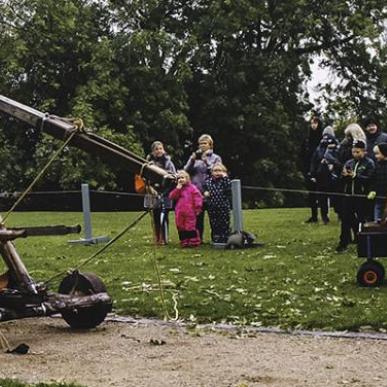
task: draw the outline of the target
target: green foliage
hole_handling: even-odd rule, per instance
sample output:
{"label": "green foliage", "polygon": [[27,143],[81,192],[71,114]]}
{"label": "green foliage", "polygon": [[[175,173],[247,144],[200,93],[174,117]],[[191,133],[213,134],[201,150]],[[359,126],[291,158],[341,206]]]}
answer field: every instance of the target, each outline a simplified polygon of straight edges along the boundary
{"label": "green foliage", "polygon": [[[167,310],[169,315],[174,317],[177,309],[179,318],[196,322],[217,322],[226,321],[235,323],[295,328],[337,330],[360,330],[363,325],[383,330],[387,329],[387,312],[385,307],[386,287],[376,288],[360,288],[356,283],[356,272],[362,261],[356,255],[355,246],[351,247],[348,253],[336,254],[334,250],[338,242],[339,224],[333,219],[328,226],[302,223],[307,217],[307,209],[247,210],[244,216],[246,229],[257,234],[264,247],[244,250],[221,250],[212,248],[207,244],[195,249],[183,249],[179,247],[177,233],[171,224],[171,244],[163,247],[153,247],[150,220],[146,218],[120,240],[81,270],[99,273],[114,301],[114,311],[122,315],[156,316],[162,318]],[[76,266],[100,248],[95,246],[68,245],[66,236],[19,239],[14,242],[34,280],[42,281]],[[53,224],[73,224],[82,222],[82,213],[14,213],[8,223],[13,226]],[[116,235],[136,217],[136,213],[94,213],[93,218],[93,228],[95,235]],[[164,290],[165,306],[162,301],[154,264],[156,259]],[[55,291],[61,278],[49,286]],[[205,238],[209,239],[209,228],[207,224]]]}
{"label": "green foliage", "polygon": [[[207,131],[215,137],[216,147],[234,176],[241,177],[246,184],[301,187],[302,179],[298,171],[298,151],[304,132],[306,112],[313,107],[304,86],[311,75],[310,65],[317,55],[322,55],[322,65],[332,69],[341,81],[325,87],[324,98],[327,103],[327,118],[344,121],[351,117],[360,117],[372,111],[385,115],[386,88],[385,0],[295,1],[215,0],[210,2],[196,1],[113,0],[106,2],[79,0],[10,0],[0,3],[0,92],[42,110],[63,116],[82,117],[88,127],[97,128],[100,134],[109,133],[130,148],[146,154],[151,142],[158,139],[166,143],[178,166],[185,162],[187,155],[183,148],[184,140],[196,141],[198,135]],[[4,169],[0,182],[8,189],[20,189],[56,146],[52,141],[41,139],[37,130],[26,129],[25,125],[3,120],[0,125],[5,138],[0,147],[4,156],[16,170]],[[68,188],[78,184],[80,180],[88,180],[99,186],[120,189],[124,188],[118,173],[76,150],[66,152],[44,184],[46,188]],[[282,201],[267,196],[264,201],[268,206]]]}

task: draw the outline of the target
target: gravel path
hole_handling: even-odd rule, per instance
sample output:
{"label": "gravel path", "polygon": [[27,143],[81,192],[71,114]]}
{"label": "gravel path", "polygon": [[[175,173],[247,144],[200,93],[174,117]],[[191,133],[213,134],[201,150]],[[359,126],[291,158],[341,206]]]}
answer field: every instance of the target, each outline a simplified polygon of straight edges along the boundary
{"label": "gravel path", "polygon": [[163,387],[180,386],[248,387],[257,386],[387,386],[387,342],[375,340],[302,337],[298,336],[254,333],[243,335],[230,332],[208,332],[152,323],[145,325],[111,322],[107,322],[95,330],[84,332],[72,332],[60,318],[42,318],[1,323],[0,328],[14,347],[23,341],[30,346],[30,354],[24,355],[0,354],[0,378],[13,377],[29,382],[72,381],[91,387],[98,386],[116,386],[120,387],[141,386]]}

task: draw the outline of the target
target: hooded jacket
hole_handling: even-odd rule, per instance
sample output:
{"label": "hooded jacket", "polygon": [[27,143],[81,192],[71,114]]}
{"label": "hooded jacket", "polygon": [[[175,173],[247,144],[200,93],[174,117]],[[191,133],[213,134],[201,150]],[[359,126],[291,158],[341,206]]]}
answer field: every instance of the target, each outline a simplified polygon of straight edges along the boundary
{"label": "hooded jacket", "polygon": [[196,219],[197,215],[201,212],[203,203],[203,199],[200,191],[191,183],[189,183],[180,188],[181,189],[176,188],[171,191],[169,195],[169,199],[176,201],[175,212],[176,223],[178,230],[196,230]]}
{"label": "hooded jacket", "polygon": [[351,195],[358,194],[368,194],[374,181],[375,168],[375,164],[373,160],[367,156],[359,160],[351,159],[346,162],[344,166],[345,169],[350,170],[354,172],[354,177],[347,176],[343,176],[344,186],[344,192]]}
{"label": "hooded jacket", "polygon": [[381,131],[381,130],[378,126],[378,130],[373,134],[368,133],[370,132],[365,131],[366,136],[367,140],[367,156],[371,158],[375,161],[375,157],[374,155],[373,148],[378,144],[387,142],[387,134]]}
{"label": "hooded jacket", "polygon": [[303,170],[304,175],[306,176],[310,170],[310,166],[313,155],[321,140],[323,131],[321,121],[319,121],[319,127],[314,130],[309,126],[308,136],[304,140],[301,146],[301,158]]}
{"label": "hooded jacket", "polygon": [[313,154],[310,167],[310,176],[317,179],[318,184],[324,186],[329,184],[331,177],[331,172],[329,169],[328,165],[333,163],[335,159],[335,154],[337,145],[337,141],[335,137],[329,134],[324,134],[318,146]]}

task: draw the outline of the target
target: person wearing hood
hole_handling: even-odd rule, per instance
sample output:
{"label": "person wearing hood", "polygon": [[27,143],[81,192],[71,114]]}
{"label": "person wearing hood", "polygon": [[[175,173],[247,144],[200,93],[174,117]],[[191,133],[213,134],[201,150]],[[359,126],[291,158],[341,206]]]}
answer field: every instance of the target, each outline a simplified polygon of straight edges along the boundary
{"label": "person wearing hood", "polygon": [[317,195],[312,192],[312,191],[316,191],[316,183],[311,180],[309,175],[311,164],[312,157],[315,151],[319,144],[322,137],[322,123],[319,117],[315,115],[311,119],[307,137],[304,140],[301,146],[301,153],[302,171],[304,176],[305,182],[306,187],[310,192],[308,196],[308,203],[311,210],[311,217],[305,223],[316,223],[318,220],[318,206]]}
{"label": "person wearing hood", "polygon": [[[342,167],[343,166],[339,159],[339,145],[335,135],[334,127],[328,125],[323,131],[323,136],[328,135],[332,137],[335,141],[329,141],[327,148],[324,155],[324,165],[325,163],[328,170],[328,191],[333,192],[340,192],[341,189],[340,178]],[[338,195],[333,194],[329,196],[329,200],[330,204],[336,213],[339,219],[340,217],[341,202]]]}
{"label": "person wearing hood", "polygon": [[[334,152],[337,146],[337,139],[327,130],[323,136],[318,146],[312,156],[310,170],[309,174],[310,180],[316,184],[317,191],[324,192],[328,192],[332,186],[332,179],[335,167],[335,160],[336,160]],[[317,195],[317,198],[321,213],[321,217],[324,224],[328,224],[330,222],[328,215],[329,208],[328,195],[321,193]]]}
{"label": "person wearing hood", "polygon": [[[162,191],[160,186],[156,185],[154,187],[157,191],[159,195],[159,199],[156,208],[152,208],[154,234],[156,243],[160,245],[164,245],[168,243],[168,224],[169,226],[168,215],[169,209],[173,206],[167,195]],[[159,141],[154,141],[151,145],[151,152],[146,158],[148,162],[152,163],[169,172],[174,174],[176,173],[176,169],[170,157],[165,151],[163,143]]]}
{"label": "person wearing hood", "polygon": [[371,199],[375,199],[376,196],[374,207],[374,221],[380,223],[384,218],[384,213],[387,195],[387,143],[381,143],[377,145],[373,149],[376,161],[375,173],[374,190],[369,193],[368,198]]}
{"label": "person wearing hood", "polygon": [[365,132],[367,139],[367,156],[371,158],[376,162],[374,151],[374,147],[379,144],[387,142],[387,134],[382,131],[379,124],[378,120],[373,117],[367,117],[364,122]]}

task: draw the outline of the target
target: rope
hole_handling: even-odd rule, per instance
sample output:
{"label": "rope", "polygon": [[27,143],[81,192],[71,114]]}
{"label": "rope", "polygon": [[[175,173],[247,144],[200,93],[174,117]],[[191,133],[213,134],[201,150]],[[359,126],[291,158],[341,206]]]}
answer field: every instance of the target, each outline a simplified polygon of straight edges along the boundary
{"label": "rope", "polygon": [[[247,190],[263,191],[276,192],[280,191],[283,192],[295,193],[308,194],[317,194],[333,196],[348,197],[368,198],[367,197],[367,195],[359,194],[349,194],[337,192],[323,191],[316,191],[296,189],[292,189],[276,187],[249,186],[242,186],[242,189]],[[386,199],[386,197],[384,196],[375,196],[376,199]]]}
{"label": "rope", "polygon": [[179,317],[178,303],[177,298],[178,295],[177,292],[173,292],[172,297],[173,303],[174,301],[174,306],[173,306],[175,313],[175,317],[171,320],[174,321],[178,321]]}
{"label": "rope", "polygon": [[[89,190],[90,193],[96,194],[121,196],[140,197],[146,196],[143,194],[130,192],[112,191]],[[62,191],[38,191],[30,192],[26,195],[37,195],[35,196],[44,195],[55,195],[78,194],[82,192],[81,190],[64,190]],[[0,192],[0,198],[18,197],[23,193],[16,191],[14,192]]]}
{"label": "rope", "polygon": [[[154,242],[152,252],[153,252],[152,256],[153,260],[153,264],[156,272],[159,290],[160,297],[161,301],[164,311],[164,320],[169,320],[171,319],[166,305],[164,294],[164,289],[162,284],[160,272],[156,256],[156,246]],[[151,218],[152,230],[155,230],[155,226],[152,211],[149,211]]]}
{"label": "rope", "polygon": [[152,164],[152,163],[148,161],[148,162],[142,164],[139,175],[141,176],[139,177],[143,177],[143,173],[146,166],[147,168],[147,166]]}
{"label": "rope", "polygon": [[7,212],[3,218],[2,224],[4,225],[6,220],[9,216],[26,196],[32,189],[34,186],[44,174],[49,167],[50,167],[53,162],[72,139],[77,133],[78,129],[76,127],[75,129],[70,135],[67,139],[62,145],[54,154],[43,168],[38,174],[32,182],[25,190],[12,206]]}
{"label": "rope", "polygon": [[[118,240],[128,231],[138,223],[149,211],[147,210],[142,213],[131,223],[127,226],[105,245],[97,251],[87,258],[80,264],[72,270],[79,270],[80,268],[84,266],[108,248],[114,243]],[[42,284],[47,285],[55,279],[62,275],[67,273],[68,271],[69,270],[65,270],[51,277]]]}
{"label": "rope", "polygon": [[8,341],[2,332],[0,330],[0,349],[2,349],[4,351],[11,351],[11,349],[10,345]]}
{"label": "rope", "polygon": [[126,192],[112,191],[106,191],[90,190],[91,193],[100,194],[105,194],[121,196],[130,196],[143,197],[146,195],[139,193]]}

